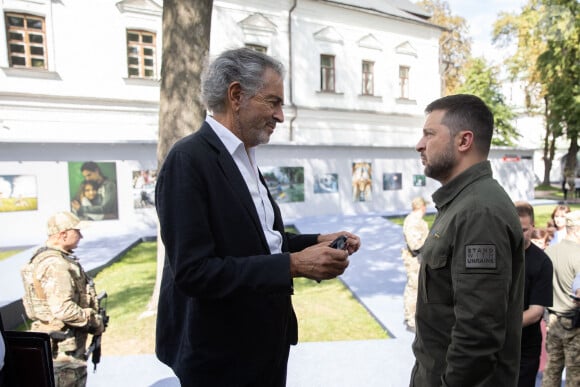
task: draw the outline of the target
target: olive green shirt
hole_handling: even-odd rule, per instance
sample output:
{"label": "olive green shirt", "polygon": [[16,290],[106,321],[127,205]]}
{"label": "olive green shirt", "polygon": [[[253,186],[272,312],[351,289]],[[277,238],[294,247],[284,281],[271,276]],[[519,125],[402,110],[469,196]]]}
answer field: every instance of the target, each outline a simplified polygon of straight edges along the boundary
{"label": "olive green shirt", "polygon": [[418,387],[435,386],[473,387],[486,386],[516,386],[518,381],[524,286],[524,244],[521,224],[511,199],[493,178],[490,163],[486,161],[472,166],[436,191],[432,196],[438,212],[428,237],[422,249],[422,254],[416,315],[417,333],[413,346],[416,362],[412,372],[410,386]]}

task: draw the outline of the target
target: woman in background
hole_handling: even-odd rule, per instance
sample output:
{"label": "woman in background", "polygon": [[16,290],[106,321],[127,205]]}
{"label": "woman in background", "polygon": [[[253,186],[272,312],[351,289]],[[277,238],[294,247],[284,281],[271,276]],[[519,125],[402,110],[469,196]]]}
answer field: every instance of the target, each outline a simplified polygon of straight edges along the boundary
{"label": "woman in background", "polygon": [[551,219],[551,225],[553,228],[553,236],[550,243],[555,244],[559,242],[565,238],[566,234],[566,222],[565,215],[571,211],[569,205],[559,205],[554,208],[552,214]]}

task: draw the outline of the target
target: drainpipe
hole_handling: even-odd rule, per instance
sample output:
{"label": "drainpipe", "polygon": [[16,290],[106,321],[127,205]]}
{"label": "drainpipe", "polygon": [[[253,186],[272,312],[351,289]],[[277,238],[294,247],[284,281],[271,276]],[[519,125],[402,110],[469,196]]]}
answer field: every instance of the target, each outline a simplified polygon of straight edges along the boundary
{"label": "drainpipe", "polygon": [[288,33],[289,55],[288,77],[289,81],[289,99],[290,105],[293,111],[293,116],[289,122],[289,141],[293,142],[294,138],[293,131],[293,123],[297,116],[297,109],[294,103],[293,98],[293,66],[292,33],[292,14],[295,9],[297,5],[298,0],[294,0],[293,4],[289,11],[288,24]]}

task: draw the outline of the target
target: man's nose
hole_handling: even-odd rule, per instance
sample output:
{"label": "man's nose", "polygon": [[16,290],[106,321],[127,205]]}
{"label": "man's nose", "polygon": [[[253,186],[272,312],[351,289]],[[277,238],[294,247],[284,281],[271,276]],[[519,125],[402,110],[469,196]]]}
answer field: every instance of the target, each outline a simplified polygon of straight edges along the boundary
{"label": "man's nose", "polygon": [[275,120],[279,123],[282,123],[284,120],[284,115],[283,111],[282,106],[280,106],[276,108],[276,109],[273,116]]}
{"label": "man's nose", "polygon": [[424,143],[424,139],[422,137],[417,143],[415,147],[415,150],[419,152],[421,152],[425,147]]}

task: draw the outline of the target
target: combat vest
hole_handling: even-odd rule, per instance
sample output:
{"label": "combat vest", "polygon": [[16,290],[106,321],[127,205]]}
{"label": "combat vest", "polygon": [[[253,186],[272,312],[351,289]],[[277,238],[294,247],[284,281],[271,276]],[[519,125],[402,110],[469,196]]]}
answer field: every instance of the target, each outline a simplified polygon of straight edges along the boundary
{"label": "combat vest", "polygon": [[[26,314],[32,320],[38,320],[45,326],[44,329],[52,331],[65,329],[65,324],[61,321],[54,318],[49,308],[46,295],[36,273],[38,267],[45,259],[59,255],[65,260],[70,261],[70,257],[62,251],[45,246],[37,250],[28,263],[23,266],[21,272],[24,288],[23,303]],[[74,301],[82,308],[90,308],[97,309],[98,302],[96,299],[96,293],[92,281],[85,273],[81,266],[70,263],[78,268],[78,276],[72,278],[75,285],[76,291],[79,299]]]}
{"label": "combat vest", "polygon": [[57,251],[46,247],[42,247],[35,252],[33,256],[29,261],[21,270],[21,274],[24,287],[23,303],[26,314],[31,320],[40,320],[46,322],[52,321],[46,300],[46,296],[38,280],[35,275],[36,267],[39,262],[54,254]]}

